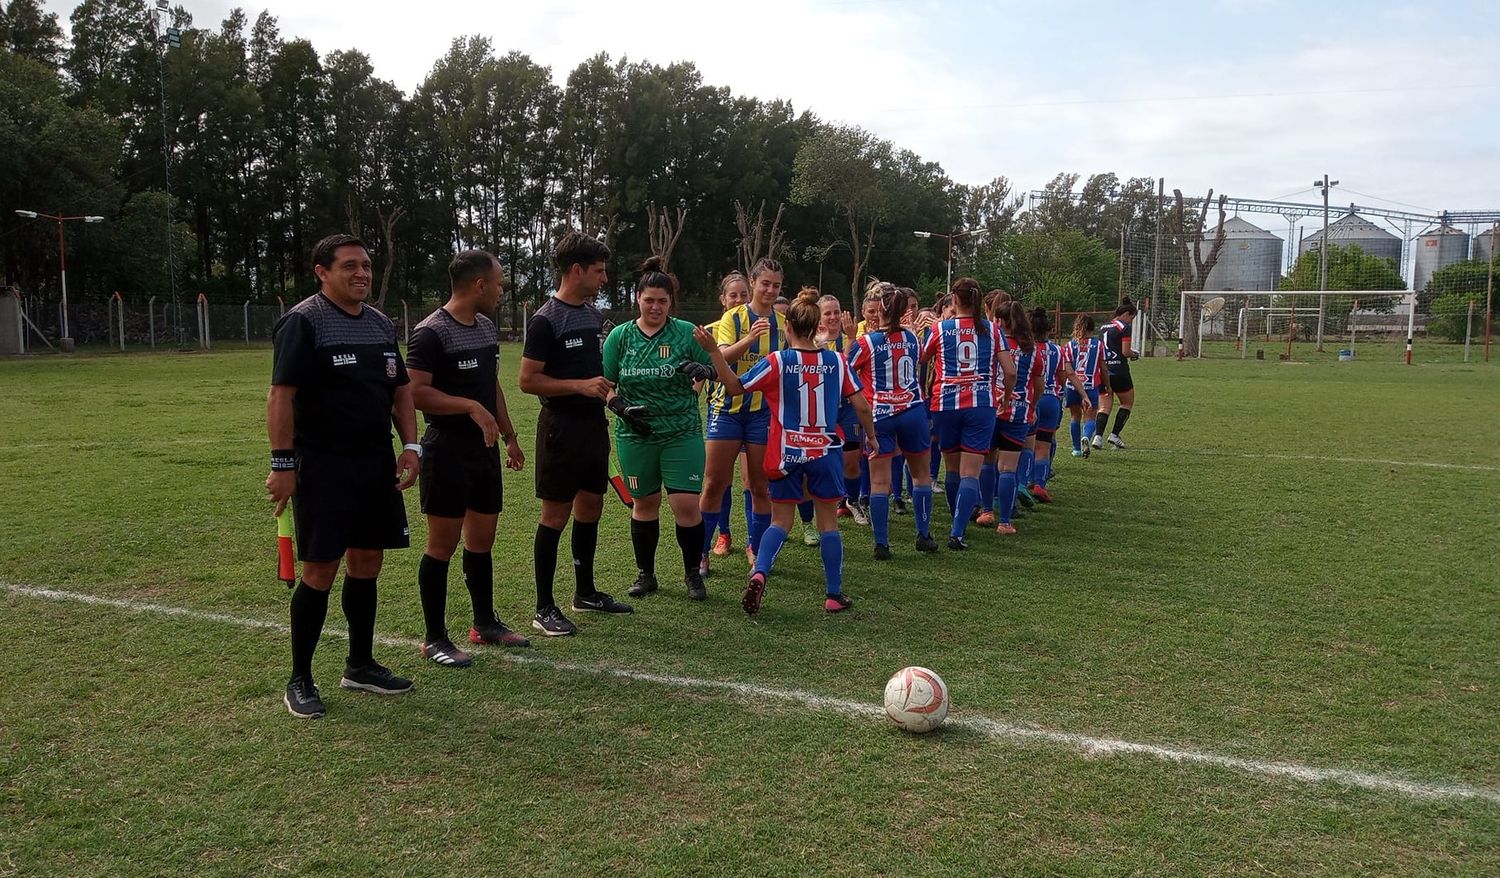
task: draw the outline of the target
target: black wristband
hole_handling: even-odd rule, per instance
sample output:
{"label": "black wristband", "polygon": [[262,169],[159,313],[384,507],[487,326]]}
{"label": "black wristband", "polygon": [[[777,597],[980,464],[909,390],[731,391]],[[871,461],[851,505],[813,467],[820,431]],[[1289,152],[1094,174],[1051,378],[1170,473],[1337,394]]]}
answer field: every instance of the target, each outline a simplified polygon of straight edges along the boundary
{"label": "black wristband", "polygon": [[277,449],[272,451],[271,458],[271,471],[287,471],[296,469],[296,464],[295,451],[291,449]]}

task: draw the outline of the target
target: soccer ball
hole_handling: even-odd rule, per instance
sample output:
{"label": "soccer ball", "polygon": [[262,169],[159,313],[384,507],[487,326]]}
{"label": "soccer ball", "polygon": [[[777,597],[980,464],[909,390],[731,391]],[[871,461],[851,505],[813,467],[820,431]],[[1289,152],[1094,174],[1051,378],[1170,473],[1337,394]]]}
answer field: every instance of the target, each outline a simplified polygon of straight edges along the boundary
{"label": "soccer ball", "polygon": [[949,708],[949,695],[947,686],[938,674],[927,668],[913,666],[902,669],[892,676],[885,687],[884,702],[886,715],[898,726],[909,732],[926,733],[938,727],[945,721]]}

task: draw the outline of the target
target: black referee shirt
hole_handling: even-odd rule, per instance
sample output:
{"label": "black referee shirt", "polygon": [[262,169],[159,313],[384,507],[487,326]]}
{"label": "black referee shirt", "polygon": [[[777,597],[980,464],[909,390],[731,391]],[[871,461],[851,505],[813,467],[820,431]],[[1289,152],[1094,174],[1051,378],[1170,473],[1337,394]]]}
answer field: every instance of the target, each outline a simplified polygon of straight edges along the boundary
{"label": "black referee shirt", "polygon": [[[524,357],[544,363],[542,374],[555,379],[571,380],[601,377],[603,373],[602,348],[604,335],[602,315],[592,303],[570,305],[553,295],[532,317],[528,323]],[[552,409],[586,413],[595,412],[602,413],[604,402],[596,397],[572,394],[553,397],[541,397],[542,403]]]}
{"label": "black referee shirt", "polygon": [[380,311],[362,304],[359,315],[349,315],[320,292],[294,306],[278,322],[273,333],[273,385],[294,386],[294,439],[296,447],[355,453],[389,452],[391,448],[393,398],[397,388],[409,380],[398,350],[394,323]]}
{"label": "black referee shirt", "polygon": [[[407,366],[432,374],[432,388],[445,394],[478,402],[493,416],[498,417],[497,400],[498,336],[493,322],[483,314],[477,314],[474,325],[464,325],[441,307],[419,323],[413,330],[407,353]],[[443,434],[483,439],[482,431],[467,414],[424,414],[427,423]]]}

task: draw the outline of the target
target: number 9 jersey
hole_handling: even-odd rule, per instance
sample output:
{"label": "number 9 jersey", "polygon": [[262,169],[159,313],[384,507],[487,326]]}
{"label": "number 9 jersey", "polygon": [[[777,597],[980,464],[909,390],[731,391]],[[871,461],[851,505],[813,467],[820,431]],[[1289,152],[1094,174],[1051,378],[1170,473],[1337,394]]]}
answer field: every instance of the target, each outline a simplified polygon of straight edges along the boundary
{"label": "number 9 jersey", "polygon": [[933,359],[935,383],[930,406],[933,412],[995,407],[995,389],[999,351],[1009,349],[995,322],[970,317],[957,317],[942,321],[933,328],[923,348],[922,359]]}

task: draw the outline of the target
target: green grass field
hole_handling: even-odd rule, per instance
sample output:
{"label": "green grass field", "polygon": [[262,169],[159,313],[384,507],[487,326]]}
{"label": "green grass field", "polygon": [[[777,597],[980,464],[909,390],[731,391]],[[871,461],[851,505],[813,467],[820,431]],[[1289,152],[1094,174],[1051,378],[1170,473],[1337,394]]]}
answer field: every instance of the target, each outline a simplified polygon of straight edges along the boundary
{"label": "green grass field", "polygon": [[[758,618],[739,611],[743,558],[720,560],[704,606],[668,586],[626,618],[579,617],[581,636],[538,643],[521,662],[484,650],[468,672],[418,663],[417,548],[386,556],[376,656],[418,682],[413,695],[390,701],[338,691],[343,645],[327,636],[314,664],[330,710],[322,722],[296,722],[284,711],[286,591],[276,581],[263,422],[268,350],[0,361],[4,515],[0,520],[0,808],[0,875],[523,874],[700,875],[1497,875],[1500,854],[1500,365],[1459,364],[1460,348],[1425,346],[1415,367],[1400,366],[1397,348],[1362,348],[1358,363],[1141,360],[1129,451],[1059,459],[1054,504],[1021,521],[1016,539],[971,531],[971,553],[915,556],[909,517],[893,524],[897,562],[875,566],[868,531],[845,524],[853,614],[825,616],[815,550],[789,543]],[[875,705],[888,674],[909,663],[937,668],[953,689],[955,723],[929,736],[909,736],[870,714],[778,696],[778,688]],[[497,557],[498,608],[517,625],[529,616],[535,504],[527,474],[510,474]],[[1007,733],[1000,723],[1264,762],[1356,771],[1417,785],[1404,790],[1293,777]],[[600,550],[601,587],[621,594],[633,577],[625,509],[608,500]],[[35,595],[29,587],[222,615],[216,619]],[[511,393],[529,454],[535,402]],[[467,598],[455,572],[449,598],[453,628],[463,624]],[[410,492],[414,546],[426,536]],[[676,567],[664,537],[661,569]]]}

